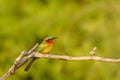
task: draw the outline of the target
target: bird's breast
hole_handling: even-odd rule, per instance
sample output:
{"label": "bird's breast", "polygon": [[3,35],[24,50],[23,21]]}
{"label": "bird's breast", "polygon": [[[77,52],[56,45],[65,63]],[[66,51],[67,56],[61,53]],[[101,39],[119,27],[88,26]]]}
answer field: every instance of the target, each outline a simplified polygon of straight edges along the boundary
{"label": "bird's breast", "polygon": [[49,45],[49,46],[41,52],[44,54],[45,54],[49,52],[51,50],[52,46],[53,45]]}

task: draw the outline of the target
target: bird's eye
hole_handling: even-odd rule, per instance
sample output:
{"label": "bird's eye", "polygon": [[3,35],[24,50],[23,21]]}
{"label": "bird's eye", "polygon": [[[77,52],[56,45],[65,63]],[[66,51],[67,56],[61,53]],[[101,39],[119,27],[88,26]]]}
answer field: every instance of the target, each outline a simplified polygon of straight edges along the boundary
{"label": "bird's eye", "polygon": [[47,40],[47,41],[48,42],[50,39]]}

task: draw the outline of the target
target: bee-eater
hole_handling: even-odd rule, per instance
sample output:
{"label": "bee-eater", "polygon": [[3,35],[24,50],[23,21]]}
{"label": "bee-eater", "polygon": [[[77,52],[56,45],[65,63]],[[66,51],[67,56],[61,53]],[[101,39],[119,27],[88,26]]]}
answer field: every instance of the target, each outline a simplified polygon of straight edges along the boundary
{"label": "bee-eater", "polygon": [[[58,38],[56,37],[46,37],[43,41],[39,46],[37,50],[38,51],[41,53],[45,54],[49,53],[50,49],[51,50],[53,43],[54,39]],[[31,61],[29,63],[24,70],[25,71],[27,72],[30,68],[32,64],[37,58],[38,57],[33,57]]]}

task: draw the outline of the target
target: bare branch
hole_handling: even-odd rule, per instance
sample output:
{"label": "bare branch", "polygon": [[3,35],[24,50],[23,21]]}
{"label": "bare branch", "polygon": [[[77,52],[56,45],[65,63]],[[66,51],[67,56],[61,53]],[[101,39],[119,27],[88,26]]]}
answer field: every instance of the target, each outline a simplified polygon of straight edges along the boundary
{"label": "bare branch", "polygon": [[87,61],[91,60],[96,61],[111,62],[119,63],[120,61],[120,59],[116,59],[106,58],[95,56],[95,53],[96,47],[93,48],[90,53],[90,56],[76,57],[63,55],[59,55],[45,54],[39,53],[35,51],[36,49],[39,45],[40,44],[36,44],[34,47],[27,52],[24,51],[22,52],[21,53],[16,59],[14,62],[14,63],[10,68],[8,71],[8,72],[5,73],[0,79],[1,80],[6,80],[9,76],[14,74],[17,69],[19,68],[29,60],[34,57],[42,58],[53,59],[65,60],[70,61],[84,61],[87,60],[85,61],[89,60]]}
{"label": "bare branch", "polygon": [[90,55],[92,56],[96,55],[95,54],[96,47],[95,47],[90,51]]}
{"label": "bare branch", "polygon": [[[17,68],[18,69],[20,67],[26,62],[30,59],[32,58],[30,57],[34,57],[33,53],[35,52],[32,52],[36,50],[35,49],[40,45],[36,44],[34,47],[27,52],[23,51],[21,53],[16,59],[14,62],[14,63],[8,71],[8,72],[5,73],[0,79],[1,80],[6,80],[9,76],[14,74]],[[26,56],[28,57],[25,57]]]}
{"label": "bare branch", "polygon": [[34,47],[28,51],[27,55],[28,55],[35,51],[39,45],[37,42]]}
{"label": "bare branch", "polygon": [[59,55],[45,54],[37,53],[36,52],[35,57],[43,58],[54,59],[64,60],[77,61],[81,61],[90,60],[97,61],[110,62],[118,62],[119,64],[120,60],[120,59],[116,59],[106,58],[95,56],[87,56],[79,57],[75,57],[63,55]]}
{"label": "bare branch", "polygon": [[8,72],[3,75],[0,79],[1,80],[6,80],[7,77],[15,73],[16,67],[17,66],[24,55],[25,53],[25,51],[21,52],[21,53],[16,59],[14,63],[8,71]]}

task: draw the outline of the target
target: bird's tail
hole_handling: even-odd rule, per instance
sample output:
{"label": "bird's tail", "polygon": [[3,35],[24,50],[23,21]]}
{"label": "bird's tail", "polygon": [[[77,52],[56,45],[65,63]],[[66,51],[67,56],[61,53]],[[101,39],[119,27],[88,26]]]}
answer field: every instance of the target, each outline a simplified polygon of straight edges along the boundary
{"label": "bird's tail", "polygon": [[25,71],[27,72],[30,68],[32,64],[36,59],[35,56],[29,63],[24,70]]}

